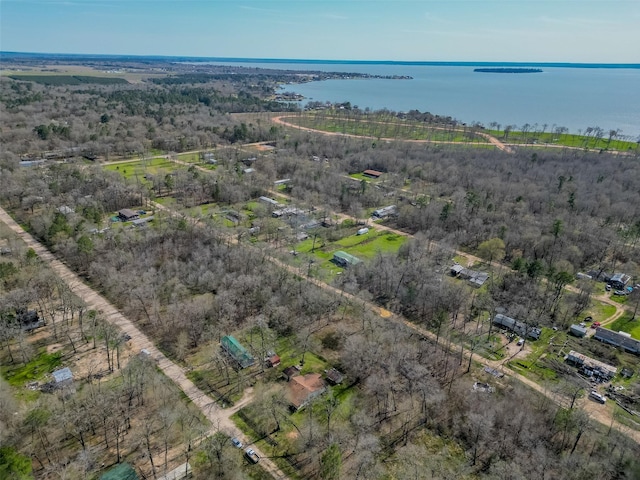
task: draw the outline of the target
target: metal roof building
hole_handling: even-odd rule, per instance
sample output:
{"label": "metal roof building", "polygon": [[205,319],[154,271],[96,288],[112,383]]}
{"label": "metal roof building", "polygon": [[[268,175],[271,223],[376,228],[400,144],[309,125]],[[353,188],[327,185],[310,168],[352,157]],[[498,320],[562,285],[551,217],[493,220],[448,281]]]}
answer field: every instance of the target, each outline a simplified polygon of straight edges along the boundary
{"label": "metal roof building", "polygon": [[360,259],[343,251],[336,251],[333,255],[333,261],[338,265],[344,268],[345,267],[356,265],[362,262]]}
{"label": "metal roof building", "polygon": [[636,354],[640,354],[640,340],[633,339],[628,333],[622,332],[614,332],[602,327],[598,327],[593,338],[600,341],[617,347],[621,347],[625,350]]}
{"label": "metal roof building", "polygon": [[252,355],[232,336],[224,336],[221,340],[221,345],[224,350],[239,364],[241,368],[245,368],[254,364],[255,361]]}
{"label": "metal roof building", "polygon": [[60,369],[53,372],[52,374],[56,383],[61,383],[71,381],[73,380],[73,375],[71,371],[68,367],[67,367]]}

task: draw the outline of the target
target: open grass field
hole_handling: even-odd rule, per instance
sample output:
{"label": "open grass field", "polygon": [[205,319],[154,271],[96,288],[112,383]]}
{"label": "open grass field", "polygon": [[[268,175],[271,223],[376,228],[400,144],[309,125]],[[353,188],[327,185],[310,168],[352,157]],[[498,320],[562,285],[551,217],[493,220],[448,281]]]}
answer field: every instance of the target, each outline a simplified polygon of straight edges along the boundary
{"label": "open grass field", "polygon": [[46,85],[72,85],[95,84],[107,85],[120,84],[128,84],[129,82],[123,78],[115,77],[105,77],[81,75],[65,75],[21,74],[7,75],[14,80],[35,82]]}
{"label": "open grass field", "polygon": [[[462,126],[456,128],[407,120],[402,120],[392,116],[379,114],[357,115],[350,113],[336,111],[319,113],[310,112],[303,115],[287,117],[286,122],[299,126],[329,132],[377,138],[404,140],[425,140],[439,142],[456,142],[494,148],[486,138],[473,133],[473,129]],[[601,136],[548,132],[525,132],[512,130],[507,133],[503,130],[481,129],[480,132],[491,135],[506,143],[535,145],[541,147],[546,145],[626,152],[637,152],[640,148],[640,143],[618,139],[615,134],[609,139],[609,132],[604,132]]]}
{"label": "open grass field", "polygon": [[591,136],[572,134],[557,134],[550,132],[534,132],[510,131],[507,136],[503,130],[485,130],[485,132],[494,136],[505,143],[516,144],[533,144],[541,146],[548,145],[554,145],[579,148],[584,148],[600,150],[631,151],[636,151],[639,147],[638,143],[621,140],[614,138],[609,142],[608,134],[603,137],[598,138]]}
{"label": "open grass field", "polygon": [[0,367],[3,377],[7,380],[10,385],[21,387],[29,382],[36,381],[42,381],[62,363],[60,352],[50,354],[43,351],[26,364],[15,364]]}
{"label": "open grass field", "polygon": [[167,159],[161,158],[156,158],[147,160],[135,160],[130,162],[114,164],[110,165],[108,164],[104,166],[105,170],[119,172],[125,179],[136,179],[143,183],[151,183],[145,177],[145,175],[160,176],[164,178],[164,176],[177,170],[186,169],[187,167],[175,163]]}
{"label": "open grass field", "polygon": [[[96,69],[90,66],[76,65],[53,64],[37,67],[23,68],[15,70],[7,69],[0,70],[0,75],[5,76],[19,76],[25,78],[22,80],[36,81],[29,77],[38,76],[43,77],[64,76],[71,77],[75,76],[88,77],[100,77],[110,79],[114,79],[124,80],[124,83],[139,83],[148,78],[155,78],[167,76],[163,73],[155,73],[140,71],[133,69],[111,70],[108,71]],[[96,82],[87,81],[86,83],[100,83],[100,81]]]}
{"label": "open grass field", "polygon": [[446,142],[464,142],[484,144],[488,143],[487,139],[474,134],[470,130],[466,132],[462,129],[456,129],[430,125],[415,121],[404,121],[396,118],[390,119],[386,117],[371,115],[364,117],[355,117],[349,118],[345,116],[309,113],[302,116],[293,116],[285,118],[287,122],[298,126],[329,132],[384,139],[413,140],[424,140]]}
{"label": "open grass field", "polygon": [[[311,274],[325,281],[330,281],[341,273],[343,269],[332,262],[334,251],[344,251],[365,261],[374,258],[377,253],[395,253],[407,239],[407,237],[389,232],[376,230],[370,227],[369,233],[362,235],[356,235],[357,228],[345,228],[343,237],[335,241],[328,241],[323,245],[321,239],[316,239],[314,252],[313,250],[313,236],[295,245],[295,251],[299,254],[304,254],[302,258],[310,258],[314,260],[313,266],[310,270]],[[300,268],[307,261],[297,257]]]}
{"label": "open grass field", "polygon": [[592,320],[601,322],[612,316],[616,310],[614,306],[607,304],[603,302],[594,301],[591,307],[585,311],[585,317],[590,316],[594,319]]}

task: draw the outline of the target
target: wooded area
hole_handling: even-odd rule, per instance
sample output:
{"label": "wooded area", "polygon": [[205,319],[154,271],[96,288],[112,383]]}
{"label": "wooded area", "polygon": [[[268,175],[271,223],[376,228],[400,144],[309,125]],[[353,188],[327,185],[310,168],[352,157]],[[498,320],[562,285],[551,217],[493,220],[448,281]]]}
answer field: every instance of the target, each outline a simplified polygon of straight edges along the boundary
{"label": "wooded area", "polygon": [[[136,84],[49,85],[0,77],[0,183],[0,203],[17,221],[130,319],[222,409],[247,399],[232,417],[240,431],[290,478],[632,479],[640,476],[637,411],[640,407],[638,357],[590,338],[570,338],[568,328],[584,319],[621,322],[632,332],[640,297],[637,288],[615,297],[597,277],[623,272],[639,283],[640,165],[634,156],[578,149],[518,148],[509,154],[480,141],[444,144],[370,138],[362,111],[359,136],[332,135],[275,124],[273,117],[293,117],[306,126],[335,114],[319,111],[310,119],[294,104],[273,100],[274,77],[256,72],[238,72],[224,77],[171,75]],[[113,464],[128,461],[143,478],[156,478],[189,460],[196,478],[269,478],[267,472],[248,462],[222,429],[212,434],[203,417],[147,356],[128,348],[126,334],[88,307],[15,235],[0,224],[0,332],[2,371],[0,386],[0,466],[17,478],[98,478]],[[621,406],[591,406],[585,397],[593,386],[563,361],[571,348],[631,372],[630,378],[616,378]],[[525,340],[521,349],[491,322],[501,312],[542,330],[541,340]],[[290,396],[295,382],[307,389],[312,375],[322,376],[323,392],[293,409]],[[233,335],[254,361],[239,369],[238,360],[219,346],[223,337]],[[453,264],[488,274],[480,287],[451,275]],[[52,372],[67,365],[75,373],[72,385],[43,387]],[[433,128],[457,128],[454,121],[425,114],[411,118]],[[332,260],[343,249],[362,261],[343,269]],[[33,310],[45,325],[27,330],[23,318]],[[514,372],[543,386],[539,391],[529,388]],[[388,217],[371,216],[384,206],[395,206]],[[486,368],[493,360],[506,368],[507,375]]]}

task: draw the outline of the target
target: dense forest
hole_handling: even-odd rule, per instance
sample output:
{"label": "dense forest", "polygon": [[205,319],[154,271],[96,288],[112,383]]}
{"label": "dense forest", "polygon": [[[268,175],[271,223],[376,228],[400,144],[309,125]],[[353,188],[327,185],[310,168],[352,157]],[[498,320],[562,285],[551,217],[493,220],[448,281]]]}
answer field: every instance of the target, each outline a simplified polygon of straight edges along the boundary
{"label": "dense forest", "polygon": [[[605,289],[598,276],[623,271],[639,283],[640,166],[636,157],[571,149],[518,149],[513,152],[468,145],[391,141],[323,134],[272,123],[272,116],[304,115],[296,105],[274,101],[272,75],[196,73],[117,85],[51,85],[0,78],[0,182],[0,204],[33,235],[131,320],[218,405],[233,405],[250,389],[253,401],[231,418],[292,478],[454,478],[485,479],[556,478],[631,479],[640,476],[638,444],[617,425],[604,425],[583,406],[589,386],[561,361],[562,347],[531,364],[547,373],[543,384],[554,396],[533,391],[514,376],[494,377],[473,360],[496,354],[496,345],[507,338],[492,327],[491,318],[500,311],[556,335],[596,308]],[[126,460],[148,479],[189,460],[197,478],[266,478],[267,473],[251,468],[221,430],[204,439],[205,423],[173,385],[148,359],[134,354],[101,313],[89,310],[40,260],[3,226],[0,292],[2,363],[0,435],[2,462],[26,478],[98,478],[106,466]],[[375,250],[365,262],[337,272],[324,267],[323,249],[367,226],[373,231],[372,210],[394,204],[395,214],[380,224],[402,238],[392,250]],[[337,368],[347,379],[300,411],[291,413],[280,372],[262,363],[274,351],[312,373]],[[94,362],[71,391],[29,391],[35,361],[66,366],[85,356]],[[637,369],[637,357],[589,339],[566,337],[565,344],[621,368]],[[219,347],[222,336],[236,334],[259,361],[248,369],[239,369]],[[487,272],[490,280],[479,290],[449,275],[454,259],[477,258],[472,267]],[[305,212],[311,226],[305,235],[299,221],[279,216],[258,198],[267,196]],[[625,385],[627,410],[640,409],[640,385],[635,374]],[[35,309],[47,324],[30,334],[20,327],[21,314]],[[620,312],[633,320],[640,298],[636,290],[621,300]],[[117,219],[121,209],[132,209],[150,222],[141,227]],[[456,126],[454,120],[413,112],[411,120]],[[381,181],[358,177],[365,169],[381,173]],[[112,162],[130,158],[142,166],[139,175],[132,164]],[[592,272],[596,280],[576,277],[577,272]],[[33,167],[24,167],[24,160],[46,160]],[[251,150],[256,141],[267,145],[266,150]],[[155,159],[171,166],[154,169]]]}

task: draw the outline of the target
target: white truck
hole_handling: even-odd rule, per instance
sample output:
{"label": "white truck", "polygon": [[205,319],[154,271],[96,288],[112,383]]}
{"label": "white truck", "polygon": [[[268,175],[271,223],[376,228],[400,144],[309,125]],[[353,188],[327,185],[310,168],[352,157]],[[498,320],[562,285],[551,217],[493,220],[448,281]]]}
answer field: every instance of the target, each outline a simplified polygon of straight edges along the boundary
{"label": "white truck", "polygon": [[245,455],[250,462],[254,464],[256,464],[259,462],[260,458],[256,452],[251,448],[247,448],[245,451]]}

